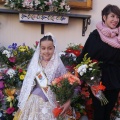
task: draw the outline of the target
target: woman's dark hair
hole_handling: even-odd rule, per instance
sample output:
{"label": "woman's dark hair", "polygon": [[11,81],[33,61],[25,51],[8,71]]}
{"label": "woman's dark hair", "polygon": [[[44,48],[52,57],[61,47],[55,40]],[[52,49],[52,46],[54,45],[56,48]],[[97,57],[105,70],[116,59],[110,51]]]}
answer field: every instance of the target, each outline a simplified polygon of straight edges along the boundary
{"label": "woman's dark hair", "polygon": [[120,11],[119,7],[118,7],[115,5],[108,4],[102,11],[102,21],[105,22],[103,18],[104,15],[107,17],[111,12],[118,16],[119,18],[119,22],[117,26],[117,27],[120,26]]}
{"label": "woman's dark hair", "polygon": [[44,36],[44,37],[40,39],[40,45],[42,41],[46,41],[46,40],[54,42],[53,41],[52,36],[50,35],[46,36]]}

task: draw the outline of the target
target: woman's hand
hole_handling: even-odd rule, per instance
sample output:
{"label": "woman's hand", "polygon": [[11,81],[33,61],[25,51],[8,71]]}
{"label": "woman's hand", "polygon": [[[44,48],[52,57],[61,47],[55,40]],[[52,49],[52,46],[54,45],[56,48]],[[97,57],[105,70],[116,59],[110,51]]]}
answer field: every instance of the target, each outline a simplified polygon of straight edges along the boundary
{"label": "woman's hand", "polygon": [[96,97],[97,91],[92,85],[91,87],[90,87],[92,92],[95,97]]}
{"label": "woman's hand", "polygon": [[69,109],[71,102],[71,100],[69,100],[61,106],[60,109],[63,109],[61,113],[59,114],[62,115],[64,117],[65,116],[65,112]]}

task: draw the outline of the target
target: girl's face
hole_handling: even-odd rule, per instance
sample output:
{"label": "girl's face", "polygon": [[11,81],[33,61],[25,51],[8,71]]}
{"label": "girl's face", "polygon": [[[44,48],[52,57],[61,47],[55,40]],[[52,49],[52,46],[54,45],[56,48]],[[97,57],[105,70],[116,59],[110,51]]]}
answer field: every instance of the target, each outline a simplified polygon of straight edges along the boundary
{"label": "girl's face", "polygon": [[55,49],[52,41],[46,40],[44,41],[42,41],[40,47],[40,53],[43,60],[48,61],[50,60],[54,52],[54,48]]}
{"label": "girl's face", "polygon": [[119,17],[115,14],[111,12],[111,13],[107,15],[109,16],[105,16],[104,14],[103,18],[105,22],[105,25],[110,28],[112,29],[116,28],[119,22]]}

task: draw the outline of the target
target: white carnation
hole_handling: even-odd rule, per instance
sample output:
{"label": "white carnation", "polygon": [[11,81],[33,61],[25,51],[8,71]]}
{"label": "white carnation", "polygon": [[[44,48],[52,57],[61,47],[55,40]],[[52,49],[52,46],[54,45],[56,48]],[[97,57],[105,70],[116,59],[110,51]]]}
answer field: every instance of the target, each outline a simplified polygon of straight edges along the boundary
{"label": "white carnation", "polygon": [[92,68],[89,68],[90,71],[92,71]]}
{"label": "white carnation", "polygon": [[11,78],[16,74],[14,69],[10,68],[7,72],[7,73],[10,77]]}
{"label": "white carnation", "polygon": [[68,11],[70,11],[70,9],[69,5],[65,5],[65,9]]}
{"label": "white carnation", "polygon": [[82,72],[78,73],[81,75],[79,76],[83,76],[84,73]]}
{"label": "white carnation", "polygon": [[85,64],[83,65],[81,65],[78,69],[78,73],[82,76],[85,72],[86,74],[87,69],[87,65]]}
{"label": "white carnation", "polygon": [[11,55],[10,51],[6,50],[5,50],[1,53],[3,54],[7,55],[5,56],[9,58]]}

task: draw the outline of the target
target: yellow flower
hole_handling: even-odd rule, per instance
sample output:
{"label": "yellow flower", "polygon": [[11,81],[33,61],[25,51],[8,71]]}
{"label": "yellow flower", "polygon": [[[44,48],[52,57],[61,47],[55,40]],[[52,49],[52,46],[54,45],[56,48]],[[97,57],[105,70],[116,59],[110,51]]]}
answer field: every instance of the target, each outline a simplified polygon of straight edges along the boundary
{"label": "yellow flower", "polygon": [[28,52],[28,46],[25,46],[25,47]]}
{"label": "yellow flower", "polygon": [[10,101],[14,100],[14,96],[10,96],[6,98],[8,102],[12,102]]}
{"label": "yellow flower", "polygon": [[26,71],[24,69],[23,74],[26,75]]}
{"label": "yellow flower", "polygon": [[26,50],[25,46],[19,46],[19,50],[20,52],[24,52]]}
{"label": "yellow flower", "polygon": [[16,57],[17,54],[17,51],[13,51],[13,53]]}
{"label": "yellow flower", "polygon": [[25,51],[24,47],[23,49],[18,49],[21,51],[19,52],[24,52]]}
{"label": "yellow flower", "polygon": [[10,104],[10,108],[14,106],[13,105],[11,101]]}
{"label": "yellow flower", "polygon": [[20,80],[24,80],[25,75],[20,75]]}

